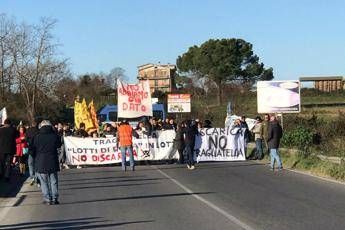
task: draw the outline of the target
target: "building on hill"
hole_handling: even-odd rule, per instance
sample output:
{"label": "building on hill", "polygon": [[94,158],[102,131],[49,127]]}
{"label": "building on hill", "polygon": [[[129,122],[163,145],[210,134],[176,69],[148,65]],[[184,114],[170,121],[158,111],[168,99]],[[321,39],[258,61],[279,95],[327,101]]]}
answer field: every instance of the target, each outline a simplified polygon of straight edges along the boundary
{"label": "building on hill", "polygon": [[176,65],[168,64],[159,64],[161,63],[155,64],[149,63],[144,65],[138,66],[138,77],[139,82],[145,80],[149,80],[149,81],[151,92],[157,91],[158,90],[164,92],[171,92],[174,88],[175,90],[175,81]]}
{"label": "building on hill", "polygon": [[335,91],[344,90],[344,81],[342,76],[327,76],[323,77],[300,77],[300,81],[303,82],[313,82],[314,84],[314,88],[321,91],[326,92],[331,92]]}

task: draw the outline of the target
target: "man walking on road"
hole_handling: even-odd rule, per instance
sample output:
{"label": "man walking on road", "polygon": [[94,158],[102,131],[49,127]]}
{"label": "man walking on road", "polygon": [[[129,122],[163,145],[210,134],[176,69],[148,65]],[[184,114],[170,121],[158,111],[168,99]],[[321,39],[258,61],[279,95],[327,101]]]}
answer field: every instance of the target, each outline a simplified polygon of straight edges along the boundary
{"label": "man walking on road", "polygon": [[132,128],[126,120],[123,120],[120,125],[118,129],[118,135],[119,146],[121,151],[122,163],[122,170],[125,171],[126,171],[126,154],[128,150],[128,152],[130,156],[130,166],[132,171],[136,170],[135,169],[133,153],[133,148],[132,144],[133,144],[132,140],[133,130]]}
{"label": "man walking on road", "polygon": [[52,205],[53,204],[59,204],[58,197],[58,176],[57,172],[60,170],[59,165],[58,154],[58,150],[61,146],[61,139],[53,129],[53,128],[49,120],[43,120],[40,124],[40,129],[38,134],[34,137],[32,146],[31,146],[33,153],[35,157],[35,168],[36,172],[41,184],[41,188],[44,200],[44,204]]}
{"label": "man walking on road", "polygon": [[0,128],[0,178],[4,177],[6,182],[10,182],[11,165],[11,161],[13,157],[13,156],[16,152],[16,139],[18,135],[18,133],[14,127],[12,127],[11,122],[8,118],[4,122],[4,126]]}
{"label": "man walking on road", "polygon": [[271,162],[271,170],[274,170],[274,164],[277,160],[278,170],[280,170],[282,169],[282,163],[279,154],[278,150],[280,142],[280,140],[282,136],[282,128],[273,114],[270,119],[270,122],[268,132],[268,146],[270,150]]}

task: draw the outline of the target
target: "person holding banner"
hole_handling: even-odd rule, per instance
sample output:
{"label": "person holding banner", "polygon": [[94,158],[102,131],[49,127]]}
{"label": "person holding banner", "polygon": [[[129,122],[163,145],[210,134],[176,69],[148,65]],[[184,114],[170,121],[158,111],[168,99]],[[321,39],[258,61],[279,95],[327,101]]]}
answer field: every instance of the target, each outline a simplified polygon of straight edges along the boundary
{"label": "person holding banner", "polygon": [[247,146],[250,140],[250,133],[247,122],[246,123],[246,118],[243,114],[243,116],[241,116],[240,123],[240,128],[241,128],[245,129],[244,136],[245,143],[245,147],[244,152],[245,150],[245,156],[247,153]]}
{"label": "person holding banner", "polygon": [[[86,127],[85,123],[81,122],[79,125],[79,129],[77,131],[76,129],[75,135],[76,137],[80,137],[84,138],[89,137],[89,135],[85,129],[86,129]],[[78,164],[76,168],[79,169],[80,169],[83,167],[79,165]]]}
{"label": "person holding banner", "polygon": [[132,137],[133,135],[138,137],[136,133],[129,124],[126,120],[123,120],[118,128],[118,141],[121,152],[122,162],[122,170],[126,172],[126,153],[128,153],[130,158],[130,167],[133,172],[135,169],[133,153],[133,142]]}
{"label": "person holding banner", "polygon": [[186,126],[184,130],[185,142],[185,147],[184,151],[186,152],[187,156],[187,168],[191,170],[195,169],[194,155],[195,137],[198,132],[195,121],[188,120],[186,123]]}
{"label": "person holding banner", "polygon": [[179,157],[179,164],[184,164],[184,158],[183,151],[185,147],[184,136],[183,130],[184,126],[183,123],[179,123],[177,126],[176,133],[175,137],[173,141],[173,149],[172,153],[175,154],[177,150],[178,151]]}
{"label": "person holding banner", "polygon": [[60,167],[61,169],[66,168],[64,169],[69,169],[69,167],[66,163],[66,153],[64,141],[64,137],[71,136],[73,135],[73,133],[70,129],[69,124],[64,124],[63,126],[63,130],[61,140],[62,144],[61,149],[61,153],[62,153],[59,158]]}
{"label": "person holding banner", "polygon": [[116,134],[116,129],[111,126],[113,125],[109,124],[106,124],[105,126],[105,130],[103,132],[102,137],[114,137]]}
{"label": "person holding banner", "polygon": [[79,125],[79,129],[77,131],[76,129],[75,136],[80,137],[84,137],[82,138],[89,137],[89,135],[85,129],[86,128],[85,123],[81,122]]}

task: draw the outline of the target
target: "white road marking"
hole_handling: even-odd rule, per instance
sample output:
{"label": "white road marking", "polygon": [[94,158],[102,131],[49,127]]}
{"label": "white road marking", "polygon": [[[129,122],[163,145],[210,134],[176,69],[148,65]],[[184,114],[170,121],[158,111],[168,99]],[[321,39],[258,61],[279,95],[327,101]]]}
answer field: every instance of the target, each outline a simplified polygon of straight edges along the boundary
{"label": "white road marking", "polygon": [[151,167],[153,167],[164,176],[173,182],[178,186],[198,200],[222,215],[232,222],[236,224],[240,227],[246,230],[253,230],[253,228],[248,225],[229,213],[217,206],[211,202],[196,194],[191,190],[175,179],[171,177],[167,174],[162,171],[158,168],[154,166]]}

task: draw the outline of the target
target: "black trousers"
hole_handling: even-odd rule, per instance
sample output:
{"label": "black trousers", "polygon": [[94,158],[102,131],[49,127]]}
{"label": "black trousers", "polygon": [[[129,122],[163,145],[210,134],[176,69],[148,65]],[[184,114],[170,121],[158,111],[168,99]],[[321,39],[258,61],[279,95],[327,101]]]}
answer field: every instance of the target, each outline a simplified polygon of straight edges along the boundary
{"label": "black trousers", "polygon": [[179,149],[177,150],[179,155],[179,164],[184,164],[184,148]]}
{"label": "black trousers", "polygon": [[187,163],[189,166],[193,166],[195,162],[194,161],[194,154],[192,146],[188,145],[186,145],[184,151],[186,152],[187,158]]}
{"label": "black trousers", "polygon": [[0,157],[0,176],[2,176],[6,178],[10,178],[11,168],[11,163],[12,155],[10,154],[1,154]]}

